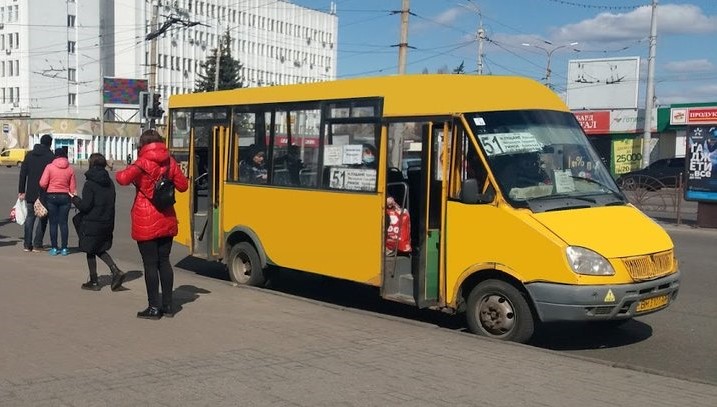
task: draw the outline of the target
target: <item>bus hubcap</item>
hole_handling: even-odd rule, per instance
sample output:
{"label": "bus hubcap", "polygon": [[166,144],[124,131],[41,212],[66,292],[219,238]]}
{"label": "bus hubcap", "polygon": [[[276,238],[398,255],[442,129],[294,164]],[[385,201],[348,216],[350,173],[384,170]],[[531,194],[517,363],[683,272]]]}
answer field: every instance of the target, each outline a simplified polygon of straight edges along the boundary
{"label": "bus hubcap", "polygon": [[504,297],[496,294],[484,297],[479,306],[479,315],[481,324],[486,331],[494,335],[503,335],[509,332],[513,328],[515,321],[515,316],[513,308],[509,301]]}
{"label": "bus hubcap", "polygon": [[233,265],[234,273],[239,283],[245,283],[249,280],[251,273],[251,263],[248,257],[243,254],[239,254],[234,260]]}

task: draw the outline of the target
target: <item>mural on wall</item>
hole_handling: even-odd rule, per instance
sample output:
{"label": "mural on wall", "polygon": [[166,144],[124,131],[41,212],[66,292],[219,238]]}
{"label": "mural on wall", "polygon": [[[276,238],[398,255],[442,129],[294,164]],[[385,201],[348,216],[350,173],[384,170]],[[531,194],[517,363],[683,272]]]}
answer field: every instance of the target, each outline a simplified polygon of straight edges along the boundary
{"label": "mural on wall", "polygon": [[7,120],[0,120],[0,124],[2,127],[2,131],[0,134],[0,150],[15,148],[26,148],[28,136],[27,138],[26,124],[25,120],[18,119],[12,120]]}
{"label": "mural on wall", "polygon": [[[90,136],[102,134],[101,122],[97,120],[67,119],[60,118],[32,119],[23,118],[21,119],[0,119],[0,125],[3,129],[0,133],[0,150],[11,148],[21,148],[30,149],[33,145],[29,145],[30,135],[53,134],[60,134],[72,137],[72,135],[81,135]],[[104,122],[104,136],[109,137],[119,137],[130,138],[139,137],[141,130],[139,123],[117,122]],[[164,133],[164,126],[156,126],[161,135]]]}

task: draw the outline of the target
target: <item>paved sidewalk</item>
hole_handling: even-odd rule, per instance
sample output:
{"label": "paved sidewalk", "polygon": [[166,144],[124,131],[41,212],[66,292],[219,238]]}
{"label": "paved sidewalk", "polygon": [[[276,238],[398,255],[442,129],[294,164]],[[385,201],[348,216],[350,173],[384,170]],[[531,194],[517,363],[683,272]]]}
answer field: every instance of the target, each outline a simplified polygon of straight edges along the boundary
{"label": "paved sidewalk", "polygon": [[[146,303],[142,277],[126,282],[127,291],[112,293],[107,285],[99,292],[82,291],[79,287],[85,280],[86,266],[83,253],[60,257],[22,252],[16,239],[8,237],[4,226],[0,239],[0,406],[457,406],[616,406],[628,404],[642,406],[717,406],[717,386],[629,370],[520,345],[497,342],[420,323],[349,310],[262,290],[234,287],[225,282],[182,272],[176,273],[175,298],[182,308],[175,318],[156,321],[138,320],[135,315]],[[124,270],[139,270],[138,263],[118,262]],[[100,262],[100,273],[108,274]]]}

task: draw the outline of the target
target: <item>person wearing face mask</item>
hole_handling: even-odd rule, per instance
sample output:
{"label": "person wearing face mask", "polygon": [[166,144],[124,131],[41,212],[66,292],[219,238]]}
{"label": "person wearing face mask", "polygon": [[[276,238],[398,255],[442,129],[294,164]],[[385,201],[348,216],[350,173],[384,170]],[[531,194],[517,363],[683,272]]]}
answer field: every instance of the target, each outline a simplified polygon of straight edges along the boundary
{"label": "person wearing face mask", "polygon": [[365,168],[373,168],[373,169],[377,168],[376,162],[377,156],[375,147],[369,144],[363,144],[362,159],[362,167]]}

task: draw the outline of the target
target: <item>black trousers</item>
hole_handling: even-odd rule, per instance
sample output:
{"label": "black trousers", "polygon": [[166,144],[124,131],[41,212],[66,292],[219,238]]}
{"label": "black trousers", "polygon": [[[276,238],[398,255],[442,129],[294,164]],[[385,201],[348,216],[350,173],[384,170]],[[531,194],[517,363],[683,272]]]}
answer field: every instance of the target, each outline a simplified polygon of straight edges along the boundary
{"label": "black trousers", "polygon": [[86,256],[89,269],[90,281],[98,281],[97,268],[97,264],[96,257],[100,257],[100,258],[113,272],[117,267],[110,255],[107,251],[97,254],[87,253]]}
{"label": "black trousers", "polygon": [[[173,275],[173,270],[169,258],[172,246],[172,237],[164,237],[146,241],[141,241],[137,243],[143,262],[145,280],[149,306],[159,308],[160,304],[166,306],[172,305]],[[162,295],[160,302],[159,289],[161,283]]]}

